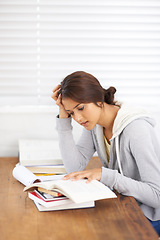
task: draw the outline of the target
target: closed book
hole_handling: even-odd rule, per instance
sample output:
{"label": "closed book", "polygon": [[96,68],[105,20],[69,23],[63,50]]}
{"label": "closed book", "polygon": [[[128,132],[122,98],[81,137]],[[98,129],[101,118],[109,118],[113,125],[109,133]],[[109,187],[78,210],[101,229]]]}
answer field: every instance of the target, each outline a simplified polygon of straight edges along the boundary
{"label": "closed book", "polygon": [[67,204],[73,203],[74,202],[66,197],[53,198],[52,200],[44,200],[44,198],[42,198],[40,194],[37,194],[37,192],[29,192],[28,195],[29,198],[38,203],[42,205],[47,208],[50,207],[62,205]]}
{"label": "closed book", "polygon": [[49,207],[47,208],[37,202],[34,201],[34,203],[39,211],[41,212],[50,211],[65,210],[74,209],[89,208],[95,207],[95,202],[93,201],[83,203],[79,203],[79,204],[73,202],[69,204],[66,204],[57,206]]}
{"label": "closed book", "polygon": [[62,174],[66,173],[66,171],[64,167],[64,165],[53,165],[49,166],[45,165],[40,165],[42,166],[27,166],[26,168],[31,171],[31,172],[35,174],[40,173],[47,173],[58,174]]}

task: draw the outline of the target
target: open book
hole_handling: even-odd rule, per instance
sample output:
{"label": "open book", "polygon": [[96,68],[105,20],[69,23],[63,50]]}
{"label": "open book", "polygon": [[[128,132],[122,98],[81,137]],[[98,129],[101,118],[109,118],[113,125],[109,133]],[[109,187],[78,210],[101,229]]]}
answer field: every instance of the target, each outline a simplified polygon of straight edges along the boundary
{"label": "open book", "polygon": [[69,180],[61,180],[44,182],[34,183],[24,188],[24,191],[31,191],[35,190],[39,187],[49,190],[54,190],[61,193],[76,203],[81,203],[103,199],[112,198],[116,198],[116,196],[114,192],[113,192],[106,186],[100,182],[96,180],[91,181],[90,183],[86,183],[87,180],[82,179],[82,180],[75,181]]}
{"label": "open book", "polygon": [[[50,211],[61,210],[72,209],[87,208],[94,207],[95,205],[94,201],[91,201],[83,203],[78,204],[74,202],[66,197],[60,197],[63,195],[56,192],[52,191],[52,197],[51,195],[47,193],[46,189],[39,187],[35,187],[39,191],[29,192],[28,194],[29,198],[33,200],[36,206],[39,211]],[[13,177],[26,186],[30,186],[32,184],[36,181],[56,181],[56,182],[61,179],[64,175],[43,176],[38,177],[31,172],[25,167],[20,165],[17,165],[13,170]],[[35,194],[35,193],[39,193],[39,197]],[[56,193],[56,197],[54,197],[55,195]]]}

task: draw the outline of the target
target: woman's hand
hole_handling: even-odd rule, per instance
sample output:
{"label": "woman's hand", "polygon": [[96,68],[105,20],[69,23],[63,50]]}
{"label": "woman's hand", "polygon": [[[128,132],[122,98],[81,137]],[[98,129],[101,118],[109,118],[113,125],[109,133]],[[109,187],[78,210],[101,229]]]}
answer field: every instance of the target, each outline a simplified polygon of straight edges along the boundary
{"label": "woman's hand", "polygon": [[61,100],[61,94],[59,94],[60,86],[59,84],[58,86],[57,86],[53,89],[53,93],[51,97],[55,100],[56,103],[59,107],[59,118],[68,118],[69,115],[68,114],[65,110]]}
{"label": "woman's hand", "polygon": [[92,181],[93,180],[98,180],[100,181],[102,174],[102,168],[97,168],[89,170],[88,170],[76,172],[71,173],[67,175],[63,178],[65,180],[72,179],[70,180],[75,181],[81,179],[86,179],[86,178],[88,179],[87,182],[88,183]]}

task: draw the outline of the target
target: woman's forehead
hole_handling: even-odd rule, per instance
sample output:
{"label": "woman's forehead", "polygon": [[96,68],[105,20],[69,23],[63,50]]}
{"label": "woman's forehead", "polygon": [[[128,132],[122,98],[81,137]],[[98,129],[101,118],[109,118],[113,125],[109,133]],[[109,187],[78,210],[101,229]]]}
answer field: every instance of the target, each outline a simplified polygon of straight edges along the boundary
{"label": "woman's forehead", "polygon": [[81,103],[75,101],[69,98],[64,98],[66,99],[62,99],[62,103],[64,106],[66,111],[71,111],[78,107]]}

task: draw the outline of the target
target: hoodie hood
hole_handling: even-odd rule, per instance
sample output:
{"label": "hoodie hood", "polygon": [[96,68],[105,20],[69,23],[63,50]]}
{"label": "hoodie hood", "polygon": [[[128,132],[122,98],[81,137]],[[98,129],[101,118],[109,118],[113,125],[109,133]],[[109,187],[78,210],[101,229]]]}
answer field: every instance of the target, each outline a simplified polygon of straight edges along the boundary
{"label": "hoodie hood", "polygon": [[120,156],[119,143],[119,136],[125,127],[130,123],[135,120],[139,118],[145,118],[146,122],[147,120],[153,127],[155,124],[155,122],[144,109],[138,108],[133,107],[125,103],[119,102],[116,105],[120,106],[120,108],[115,119],[113,127],[113,135],[111,139],[111,140],[115,139],[115,144],[117,159],[118,164],[120,172],[123,176],[123,171],[122,169]]}
{"label": "hoodie hood", "polygon": [[145,110],[141,108],[137,108],[122,102],[117,102],[116,105],[120,106],[120,108],[115,119],[113,127],[113,135],[111,139],[111,140],[117,137],[123,130],[126,126],[134,120],[138,119],[139,118],[146,118],[146,119],[153,127],[155,124],[155,122]]}
{"label": "hoodie hood", "polygon": [[[133,121],[137,119],[142,118],[149,122],[154,128],[155,122],[147,112],[143,109],[138,107],[134,107],[125,103],[121,102],[117,102],[116,105],[119,106],[120,106],[120,108],[114,121],[112,132],[113,132],[112,139],[111,137],[110,141],[114,140],[115,142],[115,149],[117,157],[117,160],[120,172],[123,176],[123,171],[121,165],[120,153],[119,144],[119,137],[125,127]],[[103,127],[97,124],[93,131],[94,131],[97,139],[98,145],[99,145],[101,149],[101,153],[102,159],[107,159],[106,153],[104,145],[104,138]],[[108,164],[106,160],[106,165]]]}

